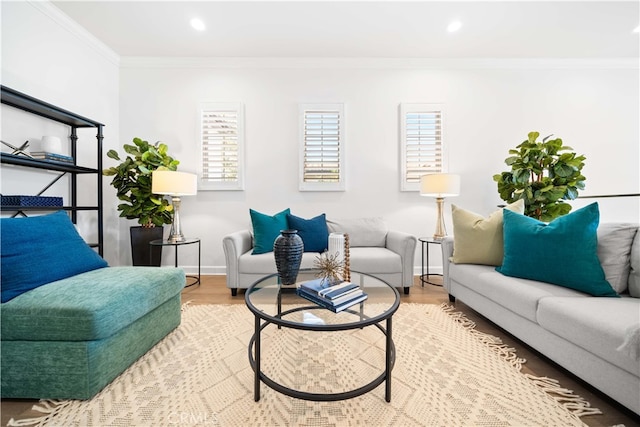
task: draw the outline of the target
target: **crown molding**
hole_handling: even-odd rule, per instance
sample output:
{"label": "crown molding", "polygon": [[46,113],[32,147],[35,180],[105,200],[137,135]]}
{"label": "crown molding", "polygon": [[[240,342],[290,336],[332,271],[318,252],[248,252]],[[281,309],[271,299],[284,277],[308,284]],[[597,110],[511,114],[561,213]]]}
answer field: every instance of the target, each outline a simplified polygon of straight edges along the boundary
{"label": "crown molding", "polygon": [[110,62],[118,66],[120,65],[120,56],[83,27],[75,21],[65,14],[48,0],[27,0],[27,3],[51,19],[74,36],[106,59]]}
{"label": "crown molding", "polygon": [[120,68],[233,68],[296,69],[346,69],[350,68],[363,69],[640,69],[640,58],[635,58],[516,58],[465,58],[461,59],[439,58],[315,58],[271,57],[265,58],[245,57],[120,57]]}

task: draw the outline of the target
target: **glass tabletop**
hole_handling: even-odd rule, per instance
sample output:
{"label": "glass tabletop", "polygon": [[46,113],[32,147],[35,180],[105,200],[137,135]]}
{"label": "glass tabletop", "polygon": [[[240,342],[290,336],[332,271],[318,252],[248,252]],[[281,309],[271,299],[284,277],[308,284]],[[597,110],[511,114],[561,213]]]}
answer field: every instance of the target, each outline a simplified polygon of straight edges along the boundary
{"label": "glass tabletop", "polygon": [[399,306],[400,298],[398,291],[387,282],[367,274],[352,271],[350,281],[360,287],[368,296],[366,300],[356,304],[343,311],[336,313],[297,295],[296,290],[302,282],[317,279],[318,270],[310,269],[304,269],[299,272],[296,285],[281,285],[277,274],[268,275],[259,280],[248,288],[245,294],[245,300],[248,308],[257,316],[272,323],[298,329],[313,330],[336,330],[349,329],[377,323],[392,316]]}

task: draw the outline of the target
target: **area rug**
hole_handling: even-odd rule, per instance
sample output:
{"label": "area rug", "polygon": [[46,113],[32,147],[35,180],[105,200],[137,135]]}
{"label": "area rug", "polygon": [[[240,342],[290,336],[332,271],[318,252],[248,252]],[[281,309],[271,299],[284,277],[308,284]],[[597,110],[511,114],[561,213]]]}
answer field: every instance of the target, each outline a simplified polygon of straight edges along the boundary
{"label": "area rug", "polygon": [[[253,332],[254,318],[244,305],[184,305],[182,324],[90,401],[41,401],[33,408],[42,416],[10,421],[11,426],[370,426],[583,426],[579,416],[600,413],[579,397],[547,378],[533,378],[520,372],[523,360],[496,338],[476,331],[473,323],[447,305],[402,304],[393,318],[393,336],[396,348],[396,362],[392,374],[392,394],[390,404],[384,400],[384,384],[361,397],[338,402],[311,402],[287,397],[262,384],[260,402],[254,402],[253,374],[248,361],[247,345]],[[263,369],[271,378],[297,388],[314,392],[336,392],[358,387],[380,374],[384,361],[384,335],[375,327],[349,332],[308,332],[277,328],[271,325],[264,330],[262,346]]]}

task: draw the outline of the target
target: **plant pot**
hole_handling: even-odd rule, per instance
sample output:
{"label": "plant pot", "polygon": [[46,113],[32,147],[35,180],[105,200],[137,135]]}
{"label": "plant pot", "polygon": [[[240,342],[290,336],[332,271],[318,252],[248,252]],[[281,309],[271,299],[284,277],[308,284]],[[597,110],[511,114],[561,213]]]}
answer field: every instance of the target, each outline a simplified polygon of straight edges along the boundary
{"label": "plant pot", "polygon": [[278,274],[282,285],[291,285],[295,284],[299,270],[304,249],[302,238],[297,234],[297,230],[282,230],[280,235],[276,239],[274,243],[274,255]]}
{"label": "plant pot", "polygon": [[161,263],[162,246],[152,246],[148,243],[153,240],[163,239],[163,227],[158,227],[158,226],[149,228],[140,226],[130,226],[131,249],[133,266],[154,266],[159,267]]}

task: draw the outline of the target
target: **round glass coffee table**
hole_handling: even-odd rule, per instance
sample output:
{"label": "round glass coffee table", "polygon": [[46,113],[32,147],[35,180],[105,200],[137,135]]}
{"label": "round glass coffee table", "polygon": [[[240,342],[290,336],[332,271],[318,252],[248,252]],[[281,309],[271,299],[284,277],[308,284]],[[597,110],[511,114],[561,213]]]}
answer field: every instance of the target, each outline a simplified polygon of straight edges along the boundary
{"label": "round glass coffee table", "polygon": [[[392,317],[399,307],[400,297],[396,289],[381,279],[362,273],[352,272],[350,281],[358,285],[369,297],[365,300],[337,313],[304,299],[296,294],[296,288],[300,283],[317,278],[315,270],[300,270],[296,285],[280,285],[277,274],[269,275],[259,280],[248,288],[245,294],[246,305],[255,317],[255,328],[248,347],[249,360],[254,373],[254,400],[260,401],[260,382],[277,391],[295,398],[314,401],[335,401],[353,398],[365,394],[385,382],[385,398],[388,403],[391,399],[391,374],[395,361],[395,348],[392,336]],[[345,352],[336,351],[339,343],[340,350],[346,348],[359,358],[364,354],[380,354],[380,364],[364,362],[367,371],[375,370],[374,378],[367,377],[363,385],[354,384],[357,379],[353,368],[339,370],[353,361],[349,355],[347,360],[338,359]],[[305,390],[295,385],[326,383],[326,375],[341,379],[346,389],[336,392],[325,387],[320,390]],[[275,378],[264,366],[266,356],[270,367],[280,362],[287,366],[279,366],[280,378]],[[289,351],[297,351],[303,362],[287,362],[283,354]],[[306,363],[307,359],[316,363],[310,368],[300,368],[301,363]],[[264,347],[263,341],[269,344],[276,341],[286,344]],[[347,334],[339,340],[332,334],[329,338],[326,333]],[[376,341],[384,341],[378,350],[375,346]],[[296,332],[307,335],[297,337]],[[314,331],[313,337],[309,333],[303,331]]]}

